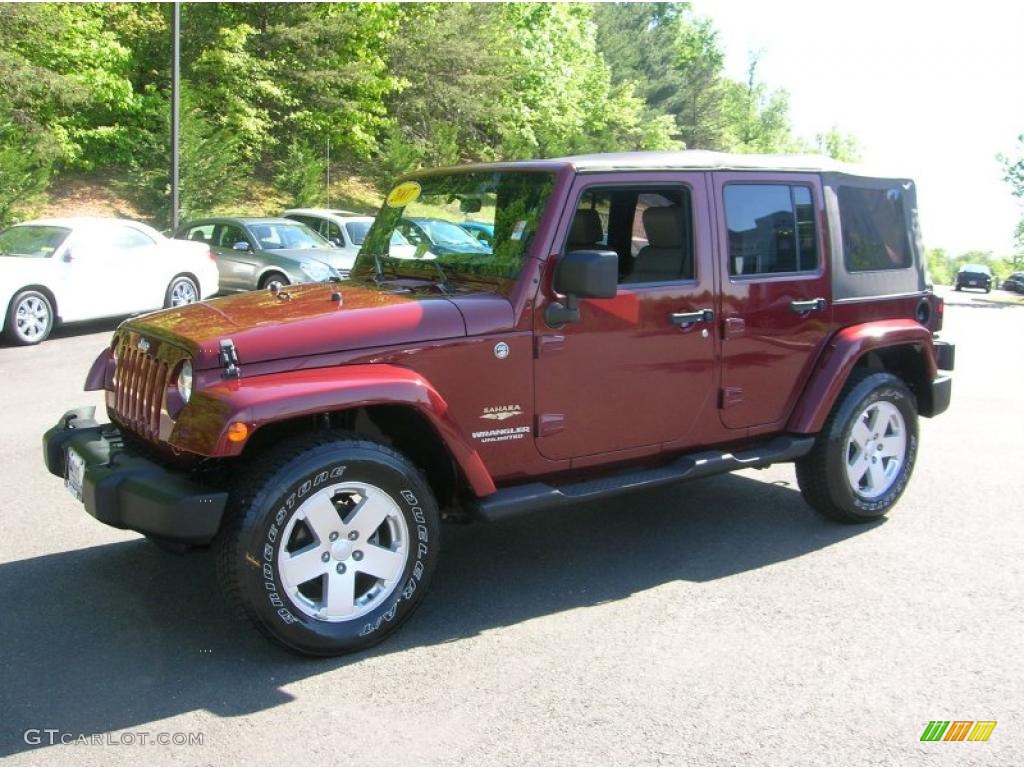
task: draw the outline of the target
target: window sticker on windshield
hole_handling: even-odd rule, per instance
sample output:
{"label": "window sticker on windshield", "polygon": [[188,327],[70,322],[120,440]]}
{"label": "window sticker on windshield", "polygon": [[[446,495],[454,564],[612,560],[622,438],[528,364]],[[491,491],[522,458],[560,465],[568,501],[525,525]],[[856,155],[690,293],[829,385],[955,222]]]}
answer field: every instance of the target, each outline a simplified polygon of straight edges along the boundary
{"label": "window sticker on windshield", "polygon": [[522,237],[526,227],[526,220],[519,220],[515,225],[511,234],[510,239],[516,241],[520,240]]}
{"label": "window sticker on windshield", "polygon": [[397,208],[401,208],[406,206],[414,201],[420,196],[421,190],[420,184],[416,182],[410,181],[398,185],[390,192],[386,199],[386,203],[388,207]]}

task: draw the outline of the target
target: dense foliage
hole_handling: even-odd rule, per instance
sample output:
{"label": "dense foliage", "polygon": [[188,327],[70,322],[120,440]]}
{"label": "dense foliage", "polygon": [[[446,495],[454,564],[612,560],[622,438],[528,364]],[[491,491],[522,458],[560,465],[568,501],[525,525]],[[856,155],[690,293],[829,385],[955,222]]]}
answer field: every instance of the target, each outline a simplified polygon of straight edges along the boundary
{"label": "dense foliage", "polygon": [[[328,144],[334,175],[353,170],[380,182],[420,165],[598,151],[684,147],[761,152],[815,148],[848,160],[856,156],[856,144],[835,129],[806,144],[790,132],[787,95],[758,81],[756,57],[743,83],[728,79],[714,28],[682,3],[653,4],[443,3],[189,3],[182,7],[182,212],[188,217],[241,200],[251,179],[267,181],[290,203],[321,203]],[[131,178],[134,201],[161,223],[166,222],[168,203],[170,52],[170,4],[28,4],[0,3],[0,222],[28,211],[56,172],[111,171]]]}

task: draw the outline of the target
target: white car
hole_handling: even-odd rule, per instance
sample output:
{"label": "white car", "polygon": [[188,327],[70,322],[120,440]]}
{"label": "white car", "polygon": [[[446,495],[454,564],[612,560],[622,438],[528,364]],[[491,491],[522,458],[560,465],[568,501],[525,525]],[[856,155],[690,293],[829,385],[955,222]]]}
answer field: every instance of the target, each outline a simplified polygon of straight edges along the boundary
{"label": "white car", "polygon": [[0,232],[0,306],[3,310],[3,328],[7,339],[15,344],[28,345],[44,341],[57,323],[131,314],[142,311],[191,303],[214,295],[220,289],[217,267],[208,245],[168,239],[151,227],[127,219],[80,218],[40,219],[11,226]]}
{"label": "white car", "polygon": [[[305,224],[335,245],[338,253],[324,258],[341,273],[343,277],[347,277],[353,265],[365,238],[374,221],[373,217],[356,215],[348,211],[329,209],[310,208],[306,209],[291,209],[284,212],[282,216]],[[395,258],[414,258],[416,249],[397,229],[392,235],[390,246],[390,255]]]}

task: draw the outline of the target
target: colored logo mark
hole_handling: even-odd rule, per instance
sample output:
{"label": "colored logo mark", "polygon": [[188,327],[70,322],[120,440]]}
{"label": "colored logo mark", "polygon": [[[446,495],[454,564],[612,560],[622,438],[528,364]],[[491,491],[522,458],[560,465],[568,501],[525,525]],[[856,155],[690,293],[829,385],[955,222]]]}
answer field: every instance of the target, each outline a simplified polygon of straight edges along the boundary
{"label": "colored logo mark", "polygon": [[988,741],[998,721],[929,721],[919,741]]}

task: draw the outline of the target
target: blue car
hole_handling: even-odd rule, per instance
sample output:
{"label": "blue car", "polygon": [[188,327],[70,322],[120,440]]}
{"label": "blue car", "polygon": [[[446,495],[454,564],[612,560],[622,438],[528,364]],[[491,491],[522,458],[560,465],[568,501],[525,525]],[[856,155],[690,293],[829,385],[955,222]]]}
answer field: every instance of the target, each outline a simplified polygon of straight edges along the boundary
{"label": "blue car", "polygon": [[461,222],[459,226],[468,231],[479,240],[489,246],[492,245],[494,234],[494,225],[482,222],[470,221]]}
{"label": "blue car", "polygon": [[480,253],[490,253],[490,246],[458,224],[440,219],[428,218],[402,218],[396,228],[409,242],[418,247],[424,245],[436,256],[451,254]]}

